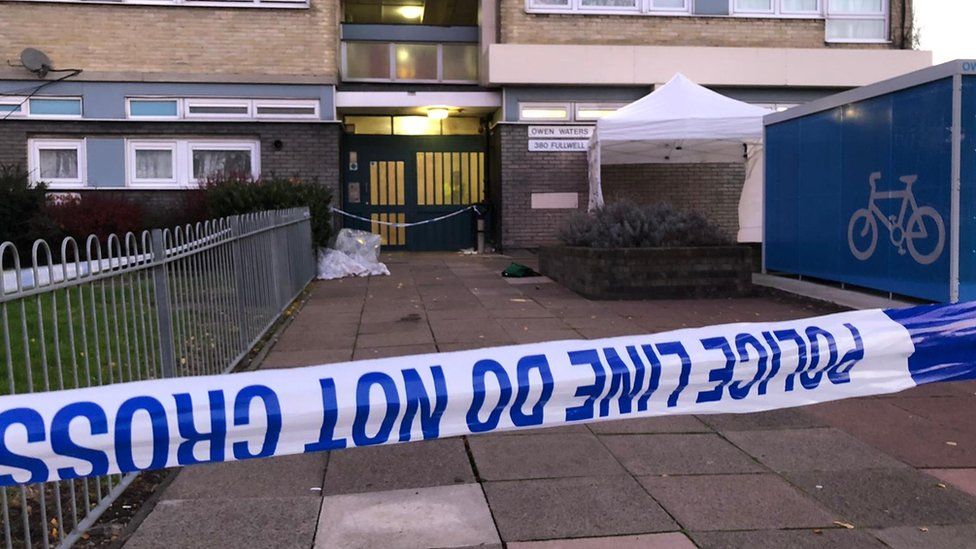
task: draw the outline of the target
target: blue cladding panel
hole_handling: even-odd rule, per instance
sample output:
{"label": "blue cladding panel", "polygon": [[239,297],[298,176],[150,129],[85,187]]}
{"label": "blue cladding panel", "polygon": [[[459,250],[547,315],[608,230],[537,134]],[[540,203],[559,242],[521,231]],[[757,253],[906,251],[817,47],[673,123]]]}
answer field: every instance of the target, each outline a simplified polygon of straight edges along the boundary
{"label": "blue cladding panel", "polygon": [[960,230],[960,300],[976,300],[976,76],[963,76],[962,131],[961,177],[962,183],[961,193]]}
{"label": "blue cladding panel", "polygon": [[[767,127],[767,151],[766,256],[768,269],[803,274],[931,300],[946,301],[949,296],[949,184],[951,160],[950,133],[952,122],[951,78],[772,125]],[[853,247],[848,238],[848,228],[858,212],[869,212],[878,238],[870,254],[872,227],[862,219],[853,232]],[[900,216],[903,204],[907,211],[899,225],[912,233],[916,252],[913,256],[907,240],[902,241],[902,230],[897,222],[891,230],[885,224]],[[912,191],[918,210],[913,209],[906,200],[904,177],[915,177]],[[931,211],[933,207],[942,225],[942,253],[935,253],[939,234],[936,218],[921,215]],[[891,197],[875,196],[872,202],[870,180],[874,173],[880,174],[875,185],[877,193],[901,193]],[[917,220],[923,220],[928,236],[923,238]],[[863,252],[861,258],[856,257],[852,247]],[[919,217],[911,218],[912,211],[922,212]]]}
{"label": "blue cladding panel", "polygon": [[129,107],[131,115],[135,117],[176,117],[178,114],[178,103],[174,100],[131,100]]}

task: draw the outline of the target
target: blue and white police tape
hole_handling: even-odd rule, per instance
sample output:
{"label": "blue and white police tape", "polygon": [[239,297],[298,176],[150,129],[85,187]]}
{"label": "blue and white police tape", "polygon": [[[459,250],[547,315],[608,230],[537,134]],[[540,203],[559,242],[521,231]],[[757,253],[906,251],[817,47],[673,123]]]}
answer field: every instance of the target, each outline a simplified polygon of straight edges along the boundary
{"label": "blue and white police tape", "polygon": [[685,414],[740,413],[786,408],[853,397],[897,392],[923,383],[976,378],[976,304],[861,311],[787,322],[738,324],[596,340],[574,340],[352,362],[295,369],[137,382],[85,389],[0,397],[0,485],[57,480],[92,475],[331,450],[444,437],[625,418]]}
{"label": "blue and white police tape", "polygon": [[334,207],[330,207],[330,211],[337,214],[353,219],[373,224],[382,225],[395,228],[407,228],[434,223],[456,216],[468,211],[473,211],[480,216],[481,212],[477,205],[472,205],[435,218],[414,222],[392,222],[375,220],[350,213]]}

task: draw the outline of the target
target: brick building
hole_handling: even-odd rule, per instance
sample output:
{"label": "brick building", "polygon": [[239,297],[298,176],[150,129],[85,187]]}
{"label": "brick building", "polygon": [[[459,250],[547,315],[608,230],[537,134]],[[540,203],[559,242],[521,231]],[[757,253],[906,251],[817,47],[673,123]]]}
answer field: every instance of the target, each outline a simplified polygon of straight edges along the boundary
{"label": "brick building", "polygon": [[[26,164],[33,178],[62,193],[114,192],[151,204],[160,221],[180,218],[182,194],[216,172],[231,171],[309,177],[333,188],[342,209],[378,221],[421,221],[484,202],[490,205],[489,220],[497,247],[533,247],[551,241],[568,213],[586,206],[586,153],[578,150],[552,152],[563,141],[530,135],[541,127],[584,128],[605,114],[652,91],[678,72],[725,95],[778,109],[929,65],[930,54],[911,50],[911,0],[263,0],[0,0],[0,57],[11,63],[0,63],[0,164]],[[734,234],[743,167],[735,165],[606,166],[603,177],[607,200],[667,201],[703,212]],[[383,228],[379,223],[345,222],[380,232],[388,245],[414,249],[448,249],[472,245],[472,211],[409,231]],[[16,66],[25,47],[44,51],[56,69],[45,74]]]}

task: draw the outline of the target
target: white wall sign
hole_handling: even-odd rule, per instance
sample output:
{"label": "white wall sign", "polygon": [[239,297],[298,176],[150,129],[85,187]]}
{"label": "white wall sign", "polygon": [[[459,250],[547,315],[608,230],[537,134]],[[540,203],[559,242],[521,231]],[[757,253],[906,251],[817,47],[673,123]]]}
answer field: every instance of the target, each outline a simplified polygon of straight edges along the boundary
{"label": "white wall sign", "polygon": [[531,209],[578,209],[579,206],[578,193],[531,193]]}
{"label": "white wall sign", "polygon": [[528,142],[528,150],[531,152],[587,152],[588,139],[530,139]]}
{"label": "white wall sign", "polygon": [[556,125],[548,126],[528,126],[528,138],[567,139],[583,139],[591,137],[594,130],[594,126],[578,126]]}

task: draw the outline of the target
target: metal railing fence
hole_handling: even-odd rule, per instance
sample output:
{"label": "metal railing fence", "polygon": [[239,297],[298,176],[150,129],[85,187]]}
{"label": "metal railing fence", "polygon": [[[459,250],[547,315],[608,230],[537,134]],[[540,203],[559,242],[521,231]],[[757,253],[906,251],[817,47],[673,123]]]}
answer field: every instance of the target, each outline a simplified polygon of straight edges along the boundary
{"label": "metal railing fence", "polygon": [[[165,377],[228,373],[243,359],[314,276],[315,270],[309,213],[305,208],[273,211],[231,217],[177,228],[110,237],[103,242],[91,235],[82,245],[72,237],[62,241],[58,258],[43,239],[33,243],[30,268],[23,268],[13,243],[0,243],[0,265],[5,268],[0,288],[0,395],[76,388]],[[134,474],[78,479],[0,489],[3,541],[7,548],[57,545],[67,547],[74,544],[135,478]]]}

